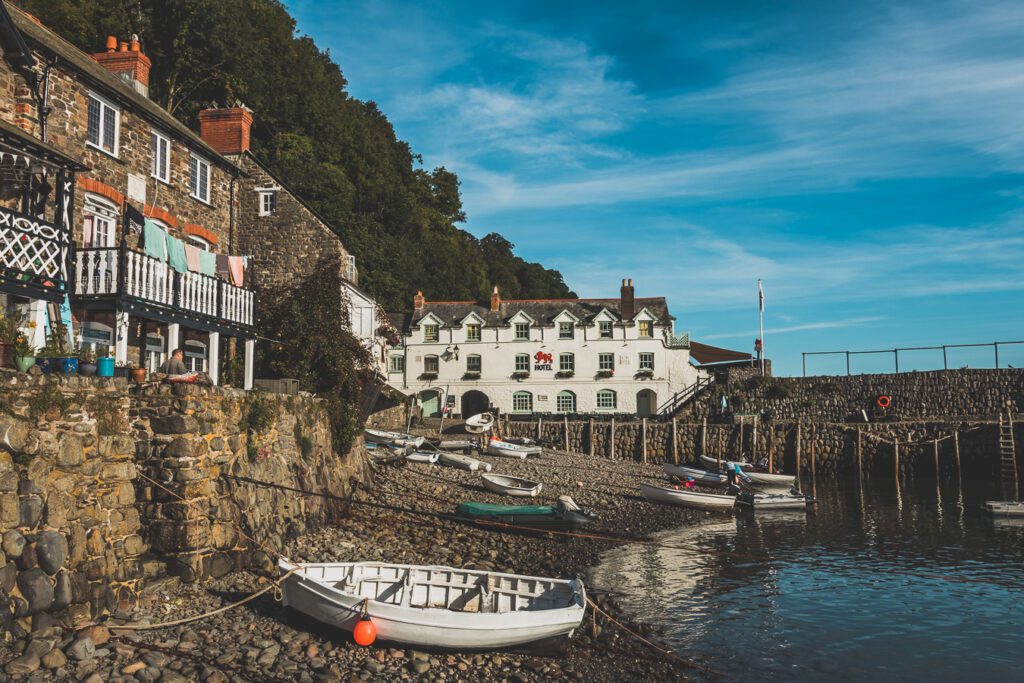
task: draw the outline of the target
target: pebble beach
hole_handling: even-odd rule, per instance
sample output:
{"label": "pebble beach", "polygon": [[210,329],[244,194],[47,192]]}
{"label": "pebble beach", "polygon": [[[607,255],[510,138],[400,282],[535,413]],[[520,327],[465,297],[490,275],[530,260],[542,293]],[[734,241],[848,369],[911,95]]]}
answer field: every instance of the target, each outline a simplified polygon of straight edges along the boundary
{"label": "pebble beach", "polygon": [[[71,633],[43,622],[27,638],[4,644],[5,671],[21,680],[130,681],[393,681],[397,680],[510,682],[544,680],[639,681],[701,679],[702,672],[692,664],[660,653],[591,608],[572,638],[538,648],[487,652],[418,651],[387,643],[358,647],[348,632],[337,631],[286,608],[274,599],[272,590],[239,607],[194,622],[164,629],[119,631],[105,627],[123,623],[144,626],[212,612],[268,586],[272,563],[264,557],[263,567],[202,583],[186,584],[170,578],[149,592],[140,609],[83,633]],[[338,525],[304,534],[287,545],[289,559],[314,562],[379,560],[403,563],[441,565],[563,578],[583,577],[605,551],[623,542],[607,538],[643,538],[656,531],[700,522],[708,513],[651,504],[639,496],[639,483],[665,481],[660,465],[589,457],[546,449],[528,460],[474,455],[494,466],[492,471],[544,482],[540,496],[529,501],[498,496],[481,487],[479,473],[420,463],[374,465],[374,481],[358,489],[347,517]],[[484,528],[440,517],[465,500],[499,503],[551,503],[564,494],[599,517],[575,536],[520,533]],[[616,606],[614,586],[587,585],[588,593],[605,612],[645,639],[658,642],[657,626],[635,623]]]}

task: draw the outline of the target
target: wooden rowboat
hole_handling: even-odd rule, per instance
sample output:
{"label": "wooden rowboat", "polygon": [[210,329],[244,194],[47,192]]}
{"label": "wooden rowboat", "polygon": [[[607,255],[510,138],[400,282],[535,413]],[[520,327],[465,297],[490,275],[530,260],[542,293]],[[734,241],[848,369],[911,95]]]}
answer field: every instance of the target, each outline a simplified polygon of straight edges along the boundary
{"label": "wooden rowboat", "polygon": [[364,437],[367,442],[385,445],[408,446],[419,448],[424,443],[424,437],[401,433],[370,429],[364,429]]}
{"label": "wooden rowboat", "polygon": [[726,474],[684,466],[676,465],[669,463],[663,463],[663,470],[668,476],[685,480],[692,479],[698,484],[705,486],[720,487],[724,487],[728,485],[728,478]]}
{"label": "wooden rowboat", "polygon": [[711,494],[657,486],[646,484],[640,484],[641,494],[650,501],[660,503],[711,511],[727,511],[733,508],[736,503],[735,497],[730,495]]}
{"label": "wooden rowboat", "polygon": [[468,433],[477,434],[485,433],[491,430],[495,421],[494,415],[490,413],[483,413],[467,418],[464,424],[465,429]]}
{"label": "wooden rowboat", "polygon": [[329,625],[351,631],[362,616],[363,608],[375,627],[378,639],[420,647],[438,647],[456,649],[496,649],[515,646],[553,637],[570,636],[581,623],[586,608],[586,593],[582,581],[546,578],[435,566],[419,566],[370,562],[356,563],[313,563],[293,564],[282,558],[279,562],[283,604]]}
{"label": "wooden rowboat", "polygon": [[[764,469],[745,462],[723,460],[722,465],[727,468],[739,465],[744,473],[750,480],[750,485],[754,488],[762,490],[777,490],[787,491],[792,488],[795,482],[795,475],[776,474],[768,472]],[[700,458],[701,462],[713,470],[717,468],[718,461],[714,458],[702,455]]]}
{"label": "wooden rowboat", "polygon": [[439,453],[436,451],[412,451],[405,456],[405,460],[412,462],[419,462],[423,463],[436,464],[439,459]]}
{"label": "wooden rowboat", "polygon": [[816,501],[812,497],[801,494],[765,493],[743,492],[736,496],[736,504],[749,507],[756,511],[761,510],[798,510],[805,509]]}
{"label": "wooden rowboat", "polygon": [[541,446],[531,445],[518,445],[493,438],[489,440],[486,450],[488,454],[504,457],[511,457],[523,459],[530,455],[540,455],[542,451]]}
{"label": "wooden rowboat", "polygon": [[447,452],[441,450],[438,454],[438,462],[443,465],[460,469],[471,471],[475,471],[482,470],[486,472],[490,472],[492,468],[492,464],[465,455]]}
{"label": "wooden rowboat", "polygon": [[984,511],[998,517],[1019,517],[1024,518],[1024,502],[1004,501],[986,501],[984,505]]}
{"label": "wooden rowboat", "polygon": [[498,494],[519,497],[536,497],[542,489],[542,483],[515,477],[497,474],[482,474],[481,478],[485,487],[489,490]]}

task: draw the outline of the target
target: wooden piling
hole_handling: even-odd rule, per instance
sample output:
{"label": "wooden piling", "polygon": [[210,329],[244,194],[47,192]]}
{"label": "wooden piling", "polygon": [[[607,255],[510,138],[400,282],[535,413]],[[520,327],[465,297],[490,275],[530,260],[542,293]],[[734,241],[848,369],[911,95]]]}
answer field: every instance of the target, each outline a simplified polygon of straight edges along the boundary
{"label": "wooden piling", "polygon": [[537,427],[536,432],[536,441],[539,443],[541,439],[542,425],[542,418],[538,417]]}
{"label": "wooden piling", "polygon": [[672,455],[674,464],[678,464],[678,433],[677,418],[673,418],[672,423]]}
{"label": "wooden piling", "polygon": [[812,497],[816,496],[816,433],[817,432],[816,425],[812,424],[811,430],[810,449],[810,465],[812,482]]}
{"label": "wooden piling", "polygon": [[743,460],[744,435],[744,431],[745,421],[743,416],[740,416],[739,429],[739,436],[738,451],[736,459],[738,462]]}
{"label": "wooden piling", "polygon": [[758,416],[754,415],[753,419],[752,434],[752,447],[750,462],[757,463],[758,428]]}
{"label": "wooden piling", "polygon": [[611,420],[610,429],[610,459],[615,459],[615,446],[616,442],[615,435],[615,419],[614,416]]}
{"label": "wooden piling", "polygon": [[774,473],[774,465],[773,456],[775,436],[775,429],[774,425],[767,431],[767,451],[768,473]]}
{"label": "wooden piling", "polygon": [[959,435],[958,429],[953,435],[955,463],[957,474],[958,488],[962,488],[961,462],[960,460]]}
{"label": "wooden piling", "polygon": [[642,462],[645,463],[647,462],[647,419],[645,416],[642,420],[642,446],[641,448]]}
{"label": "wooden piling", "polygon": [[721,471],[721,467],[722,455],[724,448],[724,431],[725,427],[721,426],[719,430],[719,442],[717,452],[717,462],[718,470]]}
{"label": "wooden piling", "polygon": [[898,442],[894,442],[894,476],[897,482],[898,482],[900,478],[899,463],[899,446]]}
{"label": "wooden piling", "polygon": [[858,482],[862,481],[863,477],[862,466],[862,431],[859,426],[857,429],[857,443],[856,447]]}
{"label": "wooden piling", "polygon": [[563,419],[563,433],[564,449],[567,453],[570,449],[569,442],[569,431],[568,418],[566,414]]}
{"label": "wooden piling", "polygon": [[594,440],[594,420],[592,417],[589,419],[588,430],[588,449],[590,457],[594,457],[595,453]]}
{"label": "wooden piling", "polygon": [[705,416],[702,421],[701,441],[701,445],[700,454],[705,456],[707,453],[706,447],[707,443],[707,419]]}
{"label": "wooden piling", "polygon": [[800,487],[801,461],[802,423],[798,420],[797,425],[797,431],[795,449],[795,481],[798,488]]}
{"label": "wooden piling", "polygon": [[933,442],[933,454],[935,470],[936,479],[938,480],[940,475],[939,460],[939,442],[936,438]]}

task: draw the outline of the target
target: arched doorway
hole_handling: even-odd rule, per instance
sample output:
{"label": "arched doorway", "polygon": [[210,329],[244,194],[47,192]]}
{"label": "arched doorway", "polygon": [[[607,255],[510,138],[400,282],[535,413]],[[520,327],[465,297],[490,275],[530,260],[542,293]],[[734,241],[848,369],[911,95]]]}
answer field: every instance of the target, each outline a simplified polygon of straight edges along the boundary
{"label": "arched doorway", "polygon": [[442,405],[440,392],[436,390],[427,390],[420,393],[419,397],[422,410],[423,417],[440,417]]}
{"label": "arched doorway", "polygon": [[464,419],[487,411],[490,405],[490,401],[487,395],[480,391],[476,390],[470,390],[462,395],[461,402],[461,413]]}
{"label": "arched doorway", "polygon": [[649,389],[643,389],[637,393],[636,401],[637,407],[637,417],[650,417],[654,415],[657,409],[657,396],[655,392]]}

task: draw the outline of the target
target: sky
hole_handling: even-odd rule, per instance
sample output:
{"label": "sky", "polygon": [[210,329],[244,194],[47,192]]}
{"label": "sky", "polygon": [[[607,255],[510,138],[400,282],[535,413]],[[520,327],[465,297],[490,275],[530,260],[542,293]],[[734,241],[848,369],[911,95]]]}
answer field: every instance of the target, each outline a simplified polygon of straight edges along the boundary
{"label": "sky", "polygon": [[[757,278],[764,279],[765,348],[777,375],[802,374],[802,352],[1024,341],[1024,2],[959,2],[727,2],[445,2],[286,0],[301,33],[308,34],[340,64],[353,97],[376,101],[427,167],[445,166],[459,175],[469,231],[478,236],[498,231],[516,245],[518,254],[560,270],[571,288],[582,297],[617,296],[622,277],[633,277],[637,296],[667,296],[679,332],[708,343],[750,352],[758,332]],[[948,366],[993,367],[993,348],[949,350]],[[900,370],[942,368],[941,351],[901,353]],[[893,370],[893,353],[852,356],[853,373]],[[809,356],[807,374],[846,372],[845,356]],[[1024,367],[1023,344],[999,347],[1000,364]]]}

